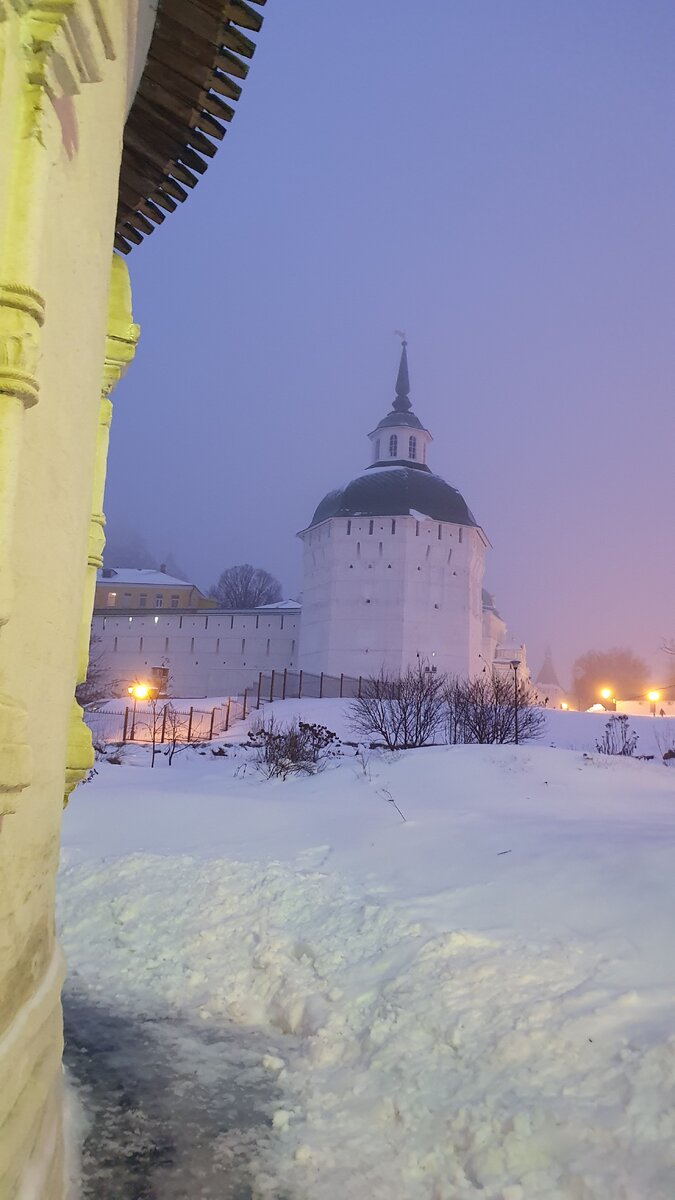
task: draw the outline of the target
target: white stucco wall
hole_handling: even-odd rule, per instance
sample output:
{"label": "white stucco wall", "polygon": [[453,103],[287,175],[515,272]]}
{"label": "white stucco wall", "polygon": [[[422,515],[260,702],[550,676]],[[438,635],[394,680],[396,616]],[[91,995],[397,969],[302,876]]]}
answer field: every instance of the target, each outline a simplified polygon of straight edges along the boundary
{"label": "white stucco wall", "polygon": [[259,673],[298,668],[300,611],[227,611],[213,609],[191,614],[171,612],[136,614],[95,614],[91,630],[99,640],[96,653],[102,653],[110,680],[123,695],[129,682],[146,677],[152,667],[168,666],[170,675],[169,693],[174,696],[192,697],[236,695],[256,683]]}
{"label": "white stucco wall", "polygon": [[482,645],[482,594],[486,541],[479,529],[408,516],[392,518],[332,518],[300,535],[303,542],[303,607],[300,665],[304,671],[357,675],[378,673],[382,668],[395,672],[422,659],[438,667],[438,671],[468,675],[478,672]]}

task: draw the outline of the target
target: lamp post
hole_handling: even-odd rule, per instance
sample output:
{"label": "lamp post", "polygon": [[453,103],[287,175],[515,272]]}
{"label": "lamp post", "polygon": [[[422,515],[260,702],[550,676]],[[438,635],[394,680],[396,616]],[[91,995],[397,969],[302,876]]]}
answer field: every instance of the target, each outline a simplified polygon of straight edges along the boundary
{"label": "lamp post", "polygon": [[519,702],[518,679],[518,670],[520,666],[520,659],[514,659],[510,661],[510,665],[513,669],[514,673],[514,702],[515,724],[515,744],[519,745]]}
{"label": "lamp post", "polygon": [[132,696],[133,700],[132,727],[131,726],[130,740],[134,741],[135,734],[137,702],[148,698],[151,690],[149,686],[141,683],[136,683],[128,686],[128,693]]}
{"label": "lamp post", "polygon": [[656,715],[656,704],[660,698],[660,694],[657,690],[653,690],[649,692],[647,697],[650,702],[650,707],[651,715],[655,717]]}
{"label": "lamp post", "polygon": [[[609,710],[616,710],[616,699],[613,695],[613,690],[606,687],[601,689],[600,694],[601,698],[605,704],[605,708]],[[611,709],[608,709],[608,704],[611,705]]]}

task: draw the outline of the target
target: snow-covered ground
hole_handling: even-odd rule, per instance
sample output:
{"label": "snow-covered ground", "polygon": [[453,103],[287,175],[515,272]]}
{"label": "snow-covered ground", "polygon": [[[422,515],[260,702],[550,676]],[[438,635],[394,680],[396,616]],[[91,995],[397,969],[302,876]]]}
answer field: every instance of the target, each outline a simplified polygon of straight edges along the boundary
{"label": "snow-covered ground", "polygon": [[[231,744],[224,758],[189,751],[150,772],[148,751],[134,747],[124,767],[101,764],[95,780],[75,793],[65,814],[59,926],[70,967],[68,994],[71,1012],[99,1010],[128,1025],[172,1029],[170,1046],[200,1045],[193,1074],[204,1081],[211,1116],[203,1134],[213,1149],[208,1168],[192,1176],[186,1197],[251,1195],[269,1200],[669,1200],[675,1195],[675,767],[598,756],[593,749],[606,718],[585,714],[551,713],[541,743],[522,747],[439,747],[395,754],[348,755],[316,777],[269,783],[255,774],[246,752]],[[214,1094],[233,1085],[255,1092],[255,1112],[223,1129],[213,1117]],[[300,711],[348,737],[347,707],[336,701],[306,701]],[[639,754],[658,754],[653,730],[670,722],[635,718]],[[124,1200],[138,1194],[121,1183],[106,1194]],[[247,1190],[227,1191],[234,1170],[239,1188],[244,1163]],[[149,1194],[177,1197],[175,1180]],[[284,718],[299,706],[290,701],[273,706]],[[223,1059],[223,1043],[238,1047]]]}

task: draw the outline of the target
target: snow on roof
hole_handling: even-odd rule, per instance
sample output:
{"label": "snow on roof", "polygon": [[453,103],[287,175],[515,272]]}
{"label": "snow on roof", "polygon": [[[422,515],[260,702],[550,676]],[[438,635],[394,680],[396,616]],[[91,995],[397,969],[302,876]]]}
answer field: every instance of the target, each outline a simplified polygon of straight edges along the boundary
{"label": "snow on roof", "polygon": [[97,581],[103,583],[114,583],[122,585],[145,585],[156,586],[161,585],[168,586],[195,587],[189,581],[178,579],[161,571],[153,569],[105,568],[97,572]]}
{"label": "snow on roof", "polygon": [[277,602],[258,606],[254,611],[271,610],[290,610],[297,611],[301,609],[301,604],[297,601],[289,599]]}

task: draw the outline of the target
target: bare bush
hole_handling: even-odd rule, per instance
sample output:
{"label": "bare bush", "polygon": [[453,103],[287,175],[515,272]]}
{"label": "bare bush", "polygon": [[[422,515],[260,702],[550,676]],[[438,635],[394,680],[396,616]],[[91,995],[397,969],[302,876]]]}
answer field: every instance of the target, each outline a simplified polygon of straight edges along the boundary
{"label": "bare bush", "polygon": [[624,714],[610,717],[605,726],[602,739],[596,742],[597,753],[616,756],[633,756],[637,747],[638,737],[634,730],[630,730],[628,726],[628,717]]}
{"label": "bare bush", "polygon": [[417,748],[432,743],[443,728],[445,720],[445,705],[444,692],[446,677],[435,673],[425,664],[421,663],[397,675],[383,671],[377,677],[371,677],[362,682],[361,695],[351,703],[351,724],[356,733],[369,738],[379,735],[389,750]]}
{"label": "bare bush", "polygon": [[465,743],[488,744],[503,744],[527,742],[539,736],[545,721],[544,712],[534,704],[535,696],[529,684],[523,684],[511,676],[495,670],[489,673],[485,672],[472,680],[460,682],[456,687],[456,693],[451,700],[450,709],[455,727]]}
{"label": "bare bush", "polygon": [[256,750],[255,766],[267,778],[285,778],[294,773],[314,774],[325,767],[328,759],[338,754],[340,744],[336,734],[322,725],[306,723],[296,719],[285,725],[279,723],[272,714],[268,719],[262,719],[248,732],[248,744]]}

